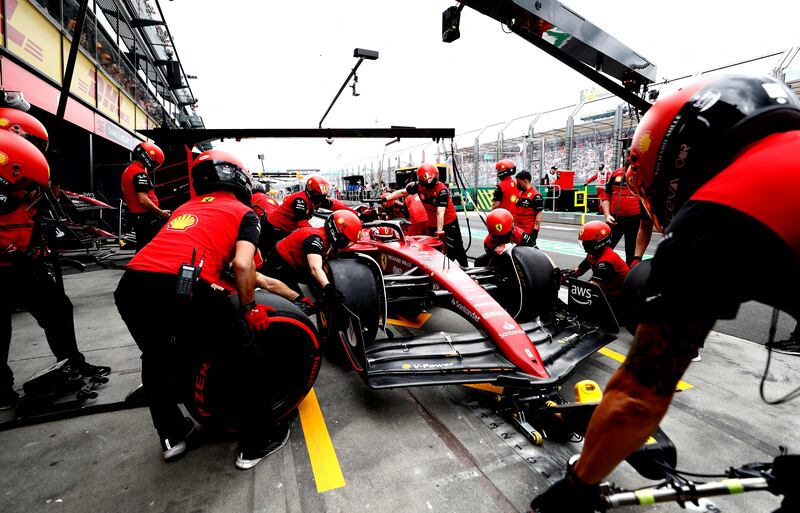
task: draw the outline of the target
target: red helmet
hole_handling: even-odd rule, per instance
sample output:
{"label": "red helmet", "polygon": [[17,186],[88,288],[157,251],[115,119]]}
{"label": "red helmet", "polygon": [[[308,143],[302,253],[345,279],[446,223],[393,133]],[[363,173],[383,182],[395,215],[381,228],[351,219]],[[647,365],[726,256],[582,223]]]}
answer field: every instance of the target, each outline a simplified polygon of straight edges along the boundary
{"label": "red helmet", "polygon": [[7,131],[0,130],[0,186],[7,190],[10,186],[19,184],[23,186],[31,184],[39,186],[47,186],[49,182],[49,167],[45,157],[39,149],[30,142]]}
{"label": "red helmet", "polygon": [[744,147],[773,133],[800,129],[800,101],[785,84],[774,78],[731,75],[713,78],[707,77],[657,101],[641,120],[633,136],[630,157],[630,184],[642,201],[658,230],[663,231],[678,211],[697,189],[729,164]]}
{"label": "red helmet", "polygon": [[233,155],[225,151],[213,149],[201,153],[193,163],[191,175],[193,188],[198,195],[202,195],[218,191],[232,191],[239,200],[247,205],[251,204],[252,184],[250,174],[243,162]]}
{"label": "red helmet", "polygon": [[0,130],[7,130],[25,138],[36,146],[41,152],[45,152],[47,148],[49,139],[47,131],[43,124],[37,119],[31,115],[23,111],[11,108],[0,108]]}
{"label": "red helmet", "polygon": [[133,150],[134,159],[141,161],[149,170],[155,170],[163,164],[165,160],[164,154],[160,147],[150,142],[141,142]]}
{"label": "red helmet", "polygon": [[435,186],[438,182],[439,178],[439,171],[433,164],[425,163],[420,166],[417,170],[418,183],[422,186],[428,188]]}
{"label": "red helmet", "polygon": [[513,176],[516,172],[516,166],[515,162],[509,159],[503,159],[496,163],[496,169],[498,178],[503,178],[507,176]]}
{"label": "red helmet", "polygon": [[350,211],[346,210],[336,210],[326,220],[324,225],[330,242],[333,247],[337,249],[342,249],[358,241],[361,237],[362,224],[357,215]]}
{"label": "red helmet", "polygon": [[507,210],[502,208],[498,208],[493,210],[487,215],[486,222],[489,234],[493,237],[503,236],[511,233],[514,227],[514,222],[513,215]]}
{"label": "red helmet", "polygon": [[610,242],[611,236],[611,228],[606,222],[600,221],[590,221],[583,225],[579,232],[578,237],[587,253],[593,253],[603,248]]}
{"label": "red helmet", "polygon": [[318,202],[327,197],[330,190],[330,184],[326,179],[320,176],[313,176],[308,178],[305,189],[306,193],[311,200],[315,202]]}
{"label": "red helmet", "polygon": [[383,226],[372,228],[371,232],[371,236],[374,240],[386,242],[391,241],[397,240],[397,235],[394,229],[389,226]]}

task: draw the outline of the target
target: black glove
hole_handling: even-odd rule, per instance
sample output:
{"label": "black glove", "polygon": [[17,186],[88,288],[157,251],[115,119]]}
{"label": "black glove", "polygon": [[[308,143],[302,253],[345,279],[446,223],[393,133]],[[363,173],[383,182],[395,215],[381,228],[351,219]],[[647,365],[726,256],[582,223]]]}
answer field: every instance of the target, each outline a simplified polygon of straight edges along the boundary
{"label": "black glove", "polygon": [[321,301],[324,305],[329,306],[334,306],[341,305],[344,300],[344,294],[339,290],[331,283],[329,283],[321,290]]}
{"label": "black glove", "polygon": [[531,232],[530,236],[532,240],[532,246],[537,247],[537,241],[539,233],[539,230],[534,228]]}
{"label": "black glove", "polygon": [[543,493],[532,500],[531,505],[532,513],[560,513],[564,512],[575,513],[594,513],[598,511],[605,511],[600,498],[598,485],[590,485],[583,482],[575,475],[570,464],[564,478],[552,485]]}

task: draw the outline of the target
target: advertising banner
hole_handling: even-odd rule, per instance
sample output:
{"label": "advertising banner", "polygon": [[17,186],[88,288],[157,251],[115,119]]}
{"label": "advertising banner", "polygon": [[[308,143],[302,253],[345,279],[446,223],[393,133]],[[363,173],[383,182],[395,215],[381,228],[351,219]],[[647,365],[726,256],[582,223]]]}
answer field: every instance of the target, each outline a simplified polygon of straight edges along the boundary
{"label": "advertising banner", "polygon": [[60,33],[52,23],[37,9],[26,0],[5,0],[8,31],[7,48],[14,54],[60,84],[62,78],[61,38]]}

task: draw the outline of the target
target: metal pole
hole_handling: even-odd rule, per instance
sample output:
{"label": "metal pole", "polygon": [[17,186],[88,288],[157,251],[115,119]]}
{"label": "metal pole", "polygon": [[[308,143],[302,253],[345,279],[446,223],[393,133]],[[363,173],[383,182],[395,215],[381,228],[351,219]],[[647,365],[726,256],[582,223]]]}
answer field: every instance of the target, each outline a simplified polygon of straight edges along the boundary
{"label": "metal pole", "polygon": [[89,188],[91,192],[95,190],[94,176],[93,149],[93,135],[90,131],[88,142],[88,156],[89,160],[88,164],[89,178]]}
{"label": "metal pole", "polygon": [[622,151],[622,141],[621,143],[623,124],[623,104],[619,104],[616,109],[614,121],[614,129],[613,133],[614,141],[613,169],[619,168]]}
{"label": "metal pole", "polygon": [[361,64],[365,57],[361,57],[344,82],[337,93],[323,116],[319,123],[318,128],[322,128],[322,124],[325,118],[326,118],[332,107],[339,97],[344,89],[355,74],[358,68]]}
{"label": "metal pole", "polygon": [[73,32],[70,50],[62,83],[62,87],[57,110],[57,117],[63,120],[66,107],[74,71],[75,64],[79,45],[85,22],[88,5],[88,0],[81,0],[75,28]]}

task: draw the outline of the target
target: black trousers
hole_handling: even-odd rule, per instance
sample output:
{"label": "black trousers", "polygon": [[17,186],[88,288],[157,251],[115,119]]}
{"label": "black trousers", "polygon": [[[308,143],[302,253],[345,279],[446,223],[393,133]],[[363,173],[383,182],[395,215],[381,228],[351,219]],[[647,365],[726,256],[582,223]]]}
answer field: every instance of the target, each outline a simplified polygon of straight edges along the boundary
{"label": "black trousers", "polygon": [[241,438],[242,443],[258,444],[259,437],[268,436],[274,425],[271,408],[253,407],[253,400],[260,399],[263,406],[263,396],[255,391],[262,382],[265,357],[253,343],[254,339],[236,306],[227,296],[213,291],[203,282],[198,282],[191,300],[176,293],[177,276],[129,270],[124,273],[114,295],[121,316],[142,353],[142,381],[155,428],[163,439],[178,436],[183,425],[183,415],[178,406],[182,399],[181,391],[191,390],[187,369],[197,356],[213,358],[232,371],[225,373],[226,378],[234,381],[229,388],[238,391],[229,399],[242,423]]}
{"label": "black trousers", "polygon": [[158,215],[151,212],[140,214],[132,214],[132,224],[134,232],[136,236],[137,246],[137,252],[152,240],[166,222]]}
{"label": "black trousers", "polygon": [[624,235],[625,243],[626,264],[630,265],[635,255],[636,245],[636,240],[640,223],[640,216],[628,216],[626,217],[615,217],[616,222],[612,227],[612,232],[610,246],[613,250]]}
{"label": "black trousers", "polygon": [[282,256],[273,248],[267,255],[264,263],[260,271],[267,276],[281,281],[290,288],[298,293],[302,294],[299,284],[300,280],[308,281],[308,276],[302,276],[284,260]]}
{"label": "black trousers", "polygon": [[[458,221],[457,219],[452,222],[443,226],[443,230],[445,233],[445,241],[444,241],[447,257],[459,263],[460,266],[466,268],[468,265],[467,257]],[[429,235],[435,235],[435,229],[429,228]]]}
{"label": "black trousers", "polygon": [[266,258],[274,248],[277,243],[288,236],[289,234],[272,225],[269,222],[265,221],[261,224],[261,232],[259,240],[259,249],[263,258]]}
{"label": "black trousers", "polygon": [[84,362],[84,357],[77,347],[73,318],[73,306],[69,299],[57,284],[45,265],[34,261],[0,267],[0,322],[0,388],[12,388],[14,380],[12,372],[7,363],[12,333],[11,317],[14,308],[27,309],[44,330],[50,348],[57,360],[70,359],[74,362]]}

